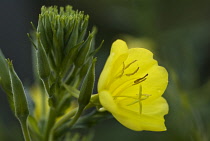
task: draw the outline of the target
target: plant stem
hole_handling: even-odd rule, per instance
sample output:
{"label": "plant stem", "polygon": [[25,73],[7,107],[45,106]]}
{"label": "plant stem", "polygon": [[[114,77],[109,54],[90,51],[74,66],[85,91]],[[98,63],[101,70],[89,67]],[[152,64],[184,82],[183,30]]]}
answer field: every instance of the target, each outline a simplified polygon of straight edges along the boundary
{"label": "plant stem", "polygon": [[56,110],[54,108],[50,108],[50,110],[47,123],[45,129],[44,137],[44,141],[48,141],[50,131],[52,128],[55,122],[56,116]]}
{"label": "plant stem", "polygon": [[55,130],[60,127],[66,122],[74,116],[77,111],[78,108],[73,109],[71,112],[70,112],[64,115],[59,121],[55,123],[50,133],[49,141],[53,141]]}
{"label": "plant stem", "polygon": [[55,136],[58,137],[63,133],[67,131],[66,130],[70,128],[74,125],[81,115],[83,111],[84,108],[79,108],[77,111],[77,113],[75,109],[76,114],[75,115],[71,121],[65,124],[60,126],[60,128],[58,128],[55,132]]}
{"label": "plant stem", "polygon": [[63,124],[74,116],[78,109],[79,108],[76,108],[74,109],[70,112],[66,114],[54,125],[55,129],[59,127]]}
{"label": "plant stem", "polygon": [[23,120],[19,119],[21,126],[23,134],[25,141],[31,141],[31,139],[28,131],[27,122],[26,121],[28,120]]}

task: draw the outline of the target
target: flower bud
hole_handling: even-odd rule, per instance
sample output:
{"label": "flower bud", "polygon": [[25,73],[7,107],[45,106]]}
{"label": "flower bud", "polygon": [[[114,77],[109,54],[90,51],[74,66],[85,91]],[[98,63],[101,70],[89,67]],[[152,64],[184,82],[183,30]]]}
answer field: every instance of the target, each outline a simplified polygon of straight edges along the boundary
{"label": "flower bud", "polygon": [[87,30],[89,17],[87,14],[85,17],[84,15],[84,19],[81,25],[81,30],[79,32],[78,42],[81,42],[84,38]]}
{"label": "flower bud", "polygon": [[75,46],[77,44],[78,36],[79,21],[76,19],[76,21],[74,23],[74,28],[72,32],[69,40],[65,50],[67,51],[65,52],[69,52],[71,48]]}
{"label": "flower bud", "polygon": [[78,48],[80,47],[82,43],[81,43],[77,45],[70,49],[70,50],[66,56],[64,58],[61,64],[61,73],[60,71],[61,76],[65,76],[67,71],[71,68],[72,68],[74,61],[77,56],[78,52]]}
{"label": "flower bud", "polygon": [[88,37],[88,38],[81,47],[79,51],[78,56],[75,62],[75,64],[77,67],[81,67],[85,62],[87,59],[87,55],[88,57],[91,47],[92,40],[93,38],[93,34],[90,34]]}
{"label": "flower bud", "polygon": [[11,82],[9,74],[9,69],[4,56],[1,50],[0,51],[0,67],[1,65],[0,74],[0,84],[3,90],[6,92],[10,106],[13,112],[14,112],[14,106],[13,97],[11,85]]}
{"label": "flower bud", "polygon": [[19,120],[26,119],[29,114],[28,105],[25,92],[21,81],[14,70],[12,62],[8,59],[9,71],[10,78],[11,80],[11,84],[13,96],[15,110],[15,114],[16,116]]}
{"label": "flower bud", "polygon": [[85,64],[81,66],[80,73],[80,79],[82,80],[86,75],[90,66],[91,66],[92,62],[92,56],[91,59],[88,60]]}
{"label": "flower bud", "polygon": [[92,93],[94,85],[95,77],[95,67],[96,59],[93,59],[92,62],[92,64],[89,69],[86,75],[82,84],[80,94],[78,100],[79,105],[80,109],[86,108],[84,107],[89,103]]}
{"label": "flower bud", "polygon": [[40,40],[40,34],[37,34],[38,42],[37,58],[37,63],[38,73],[40,77],[42,80],[46,80],[49,76],[51,71],[50,70],[50,66],[48,60],[47,55],[42,44]]}
{"label": "flower bud", "polygon": [[[88,25],[89,16],[84,14],[84,12],[73,11],[71,6],[61,7],[58,9],[56,6],[52,7],[47,7],[43,6],[41,10],[41,14],[39,16],[37,31],[38,36],[36,37],[35,41],[38,41],[38,46],[40,46],[43,48],[38,48],[38,54],[40,51],[40,57],[46,58],[42,61],[44,65],[44,61],[48,62],[44,68],[39,68],[40,76],[43,79],[49,76],[50,72],[48,68],[51,67],[51,72],[54,76],[55,79],[51,81],[51,84],[55,82],[52,82],[57,79],[61,79],[66,80],[70,77],[71,73],[77,67],[74,67],[75,63],[76,65],[84,64],[86,57],[90,51],[92,39],[95,34],[91,33],[85,40],[85,37]],[[75,72],[73,78],[76,78],[80,70],[76,70],[77,72]],[[76,62],[76,57],[80,59]],[[42,58],[39,62],[41,63]]]}

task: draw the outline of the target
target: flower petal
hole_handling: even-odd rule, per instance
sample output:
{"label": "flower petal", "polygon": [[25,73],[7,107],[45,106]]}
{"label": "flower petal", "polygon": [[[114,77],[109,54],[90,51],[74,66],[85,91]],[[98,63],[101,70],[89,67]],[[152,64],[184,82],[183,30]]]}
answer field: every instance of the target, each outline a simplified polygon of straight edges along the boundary
{"label": "flower petal", "polygon": [[[129,64],[135,60],[138,60],[137,61],[128,67],[125,71],[125,75],[127,74],[131,74],[137,70],[138,68],[138,71],[132,75],[122,77],[112,82],[111,86],[109,88],[113,93],[113,89],[116,92],[111,94],[114,95],[120,91],[124,89],[126,92],[125,88],[126,86],[134,84],[134,81],[145,76],[147,73],[148,75],[145,81],[141,82],[143,89],[143,93],[146,94],[151,94],[153,99],[154,98],[155,98],[161,95],[162,95],[166,88],[168,83],[168,74],[166,70],[162,67],[158,66],[157,61],[153,59],[153,55],[149,50],[141,48],[133,48],[128,51],[129,54],[125,62],[125,64]],[[118,69],[113,69],[116,70]]]}
{"label": "flower petal", "polygon": [[[125,42],[121,40],[116,40],[112,45],[112,46],[111,50],[110,55],[107,60],[102,72],[99,79],[98,86],[98,91],[100,91],[105,88],[108,83],[109,83],[111,78],[112,78],[111,75],[117,71],[115,70],[119,68],[119,65],[121,65],[127,57],[128,56],[127,51],[128,53],[128,48]],[[106,77],[109,76],[111,77]]]}
{"label": "flower petal", "polygon": [[113,90],[119,87],[123,87],[122,84],[129,85],[125,83],[129,83],[130,85],[134,84],[134,81],[146,75],[147,71],[155,65],[157,66],[157,61],[153,59],[153,54],[148,50],[141,48],[133,48],[128,50],[128,57],[122,62],[117,62],[115,66],[115,72],[120,72],[116,70],[120,69],[121,73],[122,72],[123,66],[128,68],[125,68],[124,73],[120,79],[116,79],[116,80],[112,82],[112,84],[109,89],[112,90]]}
{"label": "flower petal", "polygon": [[103,105],[105,109],[112,113],[112,114],[121,124],[130,129],[137,131],[145,130],[154,131],[165,131],[166,129],[163,116],[168,113],[168,105],[166,101],[163,97],[160,97],[146,104],[142,103],[143,107],[142,108],[142,114],[140,114],[139,109],[136,105],[128,106],[124,103],[123,105],[122,103],[116,104],[116,103],[111,95],[108,91],[103,91],[99,93],[100,102]]}
{"label": "flower petal", "polygon": [[[162,95],[164,92],[167,86],[168,82],[168,73],[164,67],[158,66],[158,65],[157,61],[153,59],[153,54],[149,50],[141,48],[133,48],[128,50],[129,55],[127,59],[126,58],[126,62],[129,62],[136,59],[137,60],[139,60],[136,62],[138,67],[139,67],[139,71],[134,75],[136,76],[130,76],[133,77],[139,76],[137,77],[140,78],[146,74],[148,74],[147,79],[141,83],[143,91],[142,93],[146,94],[150,94],[153,95],[149,98],[152,99],[154,99]],[[133,66],[130,67],[131,70],[136,68],[131,68],[133,67],[137,67],[133,65]],[[124,80],[121,80],[121,84],[123,81]]]}
{"label": "flower petal", "polygon": [[164,68],[160,66],[156,66],[152,67],[149,71],[148,69],[148,74],[149,74],[146,80],[147,81],[142,82],[142,93],[146,94],[150,94],[152,95],[148,98],[150,99],[156,99],[156,98],[161,96],[164,92],[167,86],[168,82],[168,74],[165,68]]}
{"label": "flower petal", "polygon": [[167,114],[169,109],[168,106],[167,101],[162,97],[160,97],[154,100],[150,100],[149,98],[146,100],[142,101],[142,106],[143,104],[142,110],[143,108],[142,113],[142,114],[147,115],[159,116],[162,117]]}
{"label": "flower petal", "polygon": [[126,42],[125,42],[122,40],[119,39],[117,40],[112,44],[111,51],[110,53],[120,54],[124,53],[128,51],[128,48]]}
{"label": "flower petal", "polygon": [[152,131],[165,131],[166,129],[164,122],[165,122],[164,117],[164,115],[168,113],[168,105],[165,99],[161,97],[157,98],[159,99],[154,100],[150,103],[145,105],[146,104],[142,103],[142,114],[140,114],[139,109],[136,108],[136,111],[132,110],[129,110],[123,107],[118,107],[118,110],[114,111],[112,111],[113,116],[123,125],[130,129],[137,131],[145,130]]}
{"label": "flower petal", "polygon": [[101,91],[99,94],[99,98],[100,102],[103,106],[104,108],[110,112],[112,111],[116,111],[117,110],[117,106],[114,101],[112,96],[111,95],[108,91]]}

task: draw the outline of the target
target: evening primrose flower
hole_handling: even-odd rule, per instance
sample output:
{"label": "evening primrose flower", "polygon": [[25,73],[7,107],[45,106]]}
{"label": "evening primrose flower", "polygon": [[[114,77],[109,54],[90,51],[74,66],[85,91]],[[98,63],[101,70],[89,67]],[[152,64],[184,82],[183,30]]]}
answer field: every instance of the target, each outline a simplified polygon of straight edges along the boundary
{"label": "evening primrose flower", "polygon": [[168,112],[168,105],[166,101],[162,96],[167,86],[168,82],[168,74],[164,67],[158,66],[157,61],[153,59],[153,53],[146,49],[142,48],[134,48],[128,49],[128,48],[125,42],[121,40],[116,40],[112,45],[111,51],[103,70],[100,76],[98,84],[98,89],[99,99],[103,108],[112,113],[113,116],[123,125],[130,129],[137,131],[145,130],[154,131],[165,131],[166,129],[164,122],[164,117]]}

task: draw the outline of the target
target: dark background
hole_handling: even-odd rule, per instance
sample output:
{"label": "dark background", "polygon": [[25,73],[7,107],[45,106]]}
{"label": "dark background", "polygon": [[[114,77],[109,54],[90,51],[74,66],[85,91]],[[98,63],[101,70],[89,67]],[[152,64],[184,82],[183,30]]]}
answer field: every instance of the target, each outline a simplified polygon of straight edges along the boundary
{"label": "dark background", "polygon": [[[98,45],[103,38],[105,43],[102,49],[97,55],[98,59],[97,66],[97,79],[101,71],[108,55],[111,44],[116,39],[121,38],[127,41],[128,45],[137,44],[141,45],[146,48],[151,48],[154,52],[155,57],[169,72],[169,86],[164,96],[168,100],[170,107],[170,112],[166,117],[166,124],[169,129],[165,132],[134,132],[124,127],[114,120],[108,120],[101,123],[95,127],[95,136],[94,141],[115,141],[119,140],[124,141],[151,141],[155,140],[166,141],[183,141],[205,141],[209,140],[210,126],[208,119],[210,115],[209,106],[210,108],[210,82],[209,80],[210,68],[210,2],[207,0],[118,0],[50,0],[1,0],[0,5],[0,47],[5,56],[13,60],[14,66],[17,73],[26,86],[33,85],[33,78],[31,50],[31,45],[27,35],[32,29],[30,24],[31,20],[36,26],[41,6],[44,5],[48,6],[53,5],[64,6],[68,4],[72,5],[75,9],[81,10],[90,15],[90,27],[96,25],[98,29],[97,41]],[[23,140],[19,123],[14,117],[11,112],[6,98],[6,94],[1,91],[0,94],[0,140],[4,141]]]}

